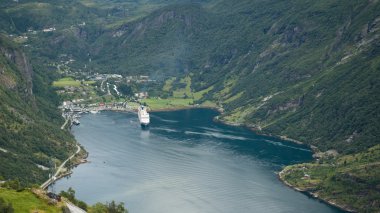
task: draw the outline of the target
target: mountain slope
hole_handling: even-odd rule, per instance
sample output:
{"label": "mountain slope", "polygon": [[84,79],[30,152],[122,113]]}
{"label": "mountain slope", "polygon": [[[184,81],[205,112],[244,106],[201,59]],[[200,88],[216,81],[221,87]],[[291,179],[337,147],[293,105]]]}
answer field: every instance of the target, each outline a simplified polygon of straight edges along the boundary
{"label": "mountain slope", "polygon": [[[379,143],[379,139],[374,137],[380,124],[378,119],[372,119],[379,116],[378,102],[379,78],[379,15],[376,11],[380,8],[378,3],[369,1],[353,2],[346,4],[330,1],[324,5],[324,1],[304,3],[310,6],[307,10],[292,11],[298,15],[286,18],[295,20],[285,23],[276,28],[284,29],[279,38],[262,52],[256,60],[256,64],[251,73],[244,73],[245,79],[240,82],[240,90],[248,88],[240,99],[226,105],[235,109],[244,100],[249,100],[249,103],[245,102],[243,107],[233,112],[227,119],[235,120],[234,115],[244,122],[258,126],[265,132],[288,136],[319,147],[324,150],[331,149],[336,149],[342,152],[352,152],[362,150]],[[240,116],[241,110],[246,113],[245,119]],[[312,17],[319,11],[321,15]]]}
{"label": "mountain slope", "polygon": [[193,4],[172,5],[156,11],[144,18],[124,25],[116,29],[107,31],[94,42],[103,46],[93,51],[95,64],[103,71],[116,72],[127,74],[148,74],[159,79],[169,75],[176,76],[191,76],[192,80],[191,91],[209,90],[200,101],[212,100],[225,109],[225,114],[220,118],[228,122],[241,123],[251,126],[268,134],[283,135],[317,146],[322,150],[335,149],[341,152],[351,152],[363,150],[380,142],[376,136],[379,125],[379,116],[377,91],[379,86],[379,38],[380,4],[376,1],[353,1],[349,2],[329,1],[247,1],[237,3],[229,1],[221,1],[209,7]]}
{"label": "mountain slope", "polygon": [[60,125],[63,121],[56,109],[57,103],[52,92],[48,90],[48,80],[41,70],[34,70],[25,54],[14,44],[5,37],[0,35],[0,126],[0,158],[2,163],[0,165],[0,174],[5,180],[14,179],[19,179],[25,185],[36,183],[40,183],[48,178],[48,171],[41,169],[36,165],[40,165],[51,168],[50,167],[68,157],[69,153],[75,150],[74,138],[67,132],[60,130]]}

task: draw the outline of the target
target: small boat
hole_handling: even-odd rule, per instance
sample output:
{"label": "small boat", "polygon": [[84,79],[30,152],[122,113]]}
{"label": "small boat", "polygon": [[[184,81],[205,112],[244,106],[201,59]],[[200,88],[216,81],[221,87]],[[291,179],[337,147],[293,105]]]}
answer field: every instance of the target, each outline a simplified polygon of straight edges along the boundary
{"label": "small boat", "polygon": [[78,119],[74,119],[72,123],[75,125],[80,125],[80,121]]}
{"label": "small boat", "polygon": [[145,106],[141,105],[138,109],[138,116],[141,126],[144,127],[148,126],[150,123],[150,117],[148,112],[147,111]]}
{"label": "small boat", "polygon": [[100,111],[96,110],[90,110],[90,113],[95,114],[96,114]]}

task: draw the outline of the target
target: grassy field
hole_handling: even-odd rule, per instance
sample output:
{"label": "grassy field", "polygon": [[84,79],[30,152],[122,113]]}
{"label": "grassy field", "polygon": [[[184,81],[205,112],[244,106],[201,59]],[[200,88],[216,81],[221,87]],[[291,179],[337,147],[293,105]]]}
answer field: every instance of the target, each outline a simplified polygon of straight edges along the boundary
{"label": "grassy field", "polygon": [[191,90],[191,78],[190,76],[186,76],[186,77],[180,80],[180,83],[186,85],[184,88],[179,88],[173,91],[173,97],[176,98],[181,98],[192,97],[193,95],[192,91]]}
{"label": "grassy field", "polygon": [[[147,104],[151,110],[157,110],[176,109],[194,106],[194,102],[199,100],[206,94],[215,87],[211,86],[203,90],[197,92],[193,92],[191,88],[192,80],[190,76],[185,77],[177,80],[175,77],[168,79],[165,83],[162,89],[165,92],[171,92],[172,95],[168,98],[163,99],[161,98],[150,98],[142,100],[141,102]],[[199,105],[202,107],[216,107],[216,104],[210,101],[207,101]]]}
{"label": "grassy field", "polygon": [[242,96],[244,92],[240,92],[224,101],[224,103],[229,103],[238,99]]}
{"label": "grassy field", "polygon": [[17,192],[13,190],[6,189],[0,188],[0,197],[2,198],[7,202],[11,202],[13,206],[14,210],[14,212],[37,212],[50,213],[54,213],[63,212],[60,208],[50,205],[45,201],[38,198],[30,191],[29,190],[25,190],[21,192]]}
{"label": "grassy field", "polygon": [[197,100],[195,101],[199,100],[206,94],[214,88],[214,86],[211,86],[203,90],[193,93],[194,100]]}
{"label": "grassy field", "polygon": [[[81,81],[75,80],[73,78],[69,77],[65,77],[58,80],[59,81],[54,81],[53,84],[54,87],[61,87],[70,86],[77,87],[81,86]],[[84,85],[89,84],[93,84],[96,82],[94,81],[84,81],[83,83]]]}
{"label": "grassy field", "polygon": [[[151,110],[166,110],[179,109],[193,107],[195,106],[193,100],[194,102],[194,100],[190,98],[184,99],[186,98],[171,98],[165,99],[151,98],[147,98],[149,99],[145,99],[141,100],[141,103],[146,104],[150,109]],[[213,102],[209,101],[206,101],[201,104],[196,106],[197,107],[214,108],[218,106]]]}
{"label": "grassy field", "polygon": [[204,107],[211,107],[212,108],[217,107],[217,104],[211,101],[206,101],[204,102],[199,106]]}
{"label": "grassy field", "polygon": [[177,79],[174,77],[171,78],[165,81],[165,83],[163,87],[163,91],[169,92],[171,90],[173,82]]}
{"label": "grassy field", "polygon": [[173,98],[163,99],[153,98],[150,98],[140,101],[145,104],[148,105],[151,110],[158,110],[167,109],[180,108],[192,106],[193,100],[194,99],[187,99]]}

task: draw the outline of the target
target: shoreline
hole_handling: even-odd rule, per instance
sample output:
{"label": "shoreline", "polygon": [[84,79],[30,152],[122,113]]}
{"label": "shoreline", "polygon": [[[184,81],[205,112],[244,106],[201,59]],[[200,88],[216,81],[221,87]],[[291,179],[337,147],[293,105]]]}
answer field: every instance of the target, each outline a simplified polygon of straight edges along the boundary
{"label": "shoreline", "polygon": [[46,191],[49,187],[49,186],[53,185],[58,181],[63,178],[69,176],[74,173],[73,170],[76,167],[82,164],[89,163],[88,159],[87,161],[88,154],[83,158],[81,158],[79,162],[75,162],[71,167],[67,167],[68,171],[64,172],[65,173],[62,173],[54,179],[54,181],[49,184],[46,188]]}
{"label": "shoreline", "polygon": [[302,189],[298,187],[294,186],[288,182],[283,178],[283,175],[285,171],[285,168],[278,173],[278,178],[283,184],[296,191],[307,195],[322,202],[326,204],[334,207],[339,209],[343,211],[353,213],[358,211],[355,211],[355,210],[347,208],[336,203],[332,201],[327,200],[322,198],[316,193],[309,191],[306,189]]}
{"label": "shoreline", "polygon": [[[73,168],[78,166],[81,164],[88,163],[87,156],[88,158],[89,153],[86,151],[77,143],[78,150],[64,162],[61,165],[56,172],[56,174],[54,175],[41,185],[40,188],[46,191],[48,191],[49,186],[54,184],[59,180],[72,174],[73,174]],[[73,158],[78,155],[79,155],[79,158],[74,160],[73,164],[70,166],[65,166],[65,164],[73,159]],[[85,151],[84,155],[80,155],[80,151],[82,150]],[[64,169],[67,171],[64,171],[61,173],[60,169]],[[71,125],[70,128],[71,130]]]}
{"label": "shoreline", "polygon": [[[215,122],[223,123],[223,124],[232,126],[243,127],[248,129],[252,131],[256,134],[258,135],[271,137],[283,140],[297,144],[301,145],[305,145],[309,147],[313,153],[313,159],[315,159],[314,155],[315,154],[320,152],[318,148],[312,145],[309,145],[295,139],[289,138],[287,136],[275,135],[269,133],[259,132],[257,131],[261,131],[261,130],[251,126],[245,124],[239,123],[230,122],[219,119],[219,116],[217,116],[212,120]],[[298,192],[303,193],[309,196],[326,204],[347,212],[356,212],[355,210],[347,208],[336,203],[322,198],[317,194],[309,191],[301,189],[287,182],[282,176],[285,170],[285,168],[283,168],[278,174],[278,179],[284,184],[290,188]]]}
{"label": "shoreline", "polygon": [[219,119],[219,116],[217,116],[212,120],[215,122],[216,122],[231,126],[242,127],[248,129],[252,131],[256,134],[261,136],[265,136],[283,140],[289,142],[295,143],[296,144],[308,146],[313,152],[315,154],[319,152],[318,148],[314,146],[310,145],[298,140],[290,138],[286,136],[280,135],[274,135],[270,133],[263,132],[261,129],[261,128],[254,127],[251,125],[249,125],[241,123],[232,122],[226,121]]}

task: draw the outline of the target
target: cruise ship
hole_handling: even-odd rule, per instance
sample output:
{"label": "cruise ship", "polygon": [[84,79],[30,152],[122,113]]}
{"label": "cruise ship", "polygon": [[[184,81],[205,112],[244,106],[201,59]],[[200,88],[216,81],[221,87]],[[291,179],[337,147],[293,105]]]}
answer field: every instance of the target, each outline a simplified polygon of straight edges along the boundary
{"label": "cruise ship", "polygon": [[138,116],[141,126],[144,127],[148,126],[150,122],[150,117],[145,106],[141,105],[138,109]]}

